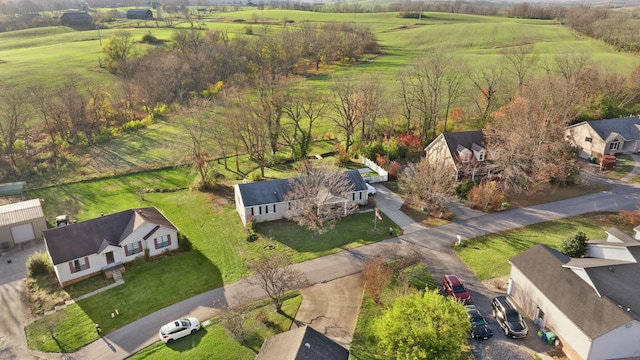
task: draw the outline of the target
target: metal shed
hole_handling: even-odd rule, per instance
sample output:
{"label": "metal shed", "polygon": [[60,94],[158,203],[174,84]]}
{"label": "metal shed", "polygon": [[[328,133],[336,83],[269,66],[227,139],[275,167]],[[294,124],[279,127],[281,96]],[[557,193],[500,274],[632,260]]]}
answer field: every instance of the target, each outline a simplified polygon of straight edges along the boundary
{"label": "metal shed", "polygon": [[42,239],[43,231],[47,229],[46,221],[39,198],[26,201],[0,206],[0,247],[10,247],[22,243],[38,239]]}

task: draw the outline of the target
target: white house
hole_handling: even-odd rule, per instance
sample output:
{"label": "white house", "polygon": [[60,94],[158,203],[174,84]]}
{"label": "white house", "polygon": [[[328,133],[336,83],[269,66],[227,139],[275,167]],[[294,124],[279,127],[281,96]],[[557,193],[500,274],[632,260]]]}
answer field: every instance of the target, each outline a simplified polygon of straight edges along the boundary
{"label": "white house", "polygon": [[487,150],[483,147],[485,140],[482,131],[476,131],[454,132],[444,132],[435,139],[424,149],[426,158],[432,163],[439,163],[445,168],[451,168],[453,173],[457,176],[465,175],[473,178],[477,175],[482,175],[486,173]]}
{"label": "white house", "polygon": [[636,153],[640,151],[640,119],[637,117],[628,117],[626,118],[620,118],[590,121],[586,121],[567,127],[565,136],[573,145],[579,148],[579,156],[583,158],[593,157],[598,158],[608,154],[614,155],[618,153]]}
{"label": "white house", "polygon": [[[292,209],[291,203],[285,200],[285,195],[289,190],[289,179],[277,179],[275,180],[261,181],[243,184],[234,185],[236,209],[245,227],[251,218],[255,222],[273,221],[281,219],[285,217],[286,213]],[[358,170],[345,171],[346,176],[353,186],[353,190],[350,194],[350,200],[360,205],[367,205],[368,197],[366,184]]]}
{"label": "white house", "polygon": [[590,242],[587,257],[572,259],[544,245],[537,245],[511,259],[511,272],[508,292],[525,312],[537,323],[554,331],[561,341],[565,354],[572,359],[610,359],[640,357],[640,289],[640,266],[637,261],[640,257],[640,227],[637,227],[635,239],[615,228],[609,229],[607,240]]}
{"label": "white house", "polygon": [[39,199],[33,199],[16,203],[0,206],[0,247],[9,247],[29,241],[42,239],[43,233],[47,228],[46,220]]}
{"label": "white house", "polygon": [[148,207],[123,211],[45,231],[44,236],[46,248],[54,265],[55,272],[59,282],[62,287],[103,272],[109,276],[112,271],[124,271],[124,264],[144,255],[147,249],[150,257],[158,255],[178,248],[177,228],[155,207]]}

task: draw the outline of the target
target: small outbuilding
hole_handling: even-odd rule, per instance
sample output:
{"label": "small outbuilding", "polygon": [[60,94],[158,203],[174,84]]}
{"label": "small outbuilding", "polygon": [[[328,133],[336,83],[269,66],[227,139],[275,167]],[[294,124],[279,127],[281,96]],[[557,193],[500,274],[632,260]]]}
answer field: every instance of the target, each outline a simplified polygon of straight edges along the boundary
{"label": "small outbuilding", "polygon": [[128,9],[127,12],[127,16],[126,14],[127,19],[138,19],[149,20],[153,19],[153,14],[151,10],[149,9]]}
{"label": "small outbuilding", "polygon": [[47,228],[46,221],[39,198],[26,201],[0,206],[0,247],[11,247],[23,243],[34,240],[42,239],[43,233]]}
{"label": "small outbuilding", "polygon": [[89,13],[85,12],[67,12],[62,15],[60,19],[62,26],[85,26],[93,24],[93,18]]}

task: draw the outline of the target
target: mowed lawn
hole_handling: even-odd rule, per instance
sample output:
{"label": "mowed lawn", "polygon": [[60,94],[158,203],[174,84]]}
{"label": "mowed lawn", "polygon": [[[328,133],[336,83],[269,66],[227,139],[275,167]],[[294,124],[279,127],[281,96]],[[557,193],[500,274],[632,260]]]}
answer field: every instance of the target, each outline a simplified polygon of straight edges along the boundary
{"label": "mowed lawn", "polygon": [[543,244],[558,250],[563,240],[574,236],[579,232],[584,232],[590,240],[606,239],[605,229],[615,226],[628,231],[625,227],[617,222],[614,215],[606,214],[586,214],[586,215],[557,220],[470,239],[463,242],[462,246],[454,247],[456,253],[481,280],[485,280],[510,274],[509,259],[530,248],[537,244]]}
{"label": "mowed lawn", "polygon": [[[317,238],[307,231],[290,222],[279,222],[259,227],[258,231],[262,236],[256,241],[248,243],[246,232],[235,209],[233,192],[231,186],[220,184],[214,192],[197,192],[186,189],[194,175],[189,168],[169,168],[104,179],[79,182],[51,187],[29,192],[26,196],[41,198],[50,223],[57,214],[70,214],[72,218],[81,221],[132,208],[154,206],[164,213],[193,244],[195,250],[148,261],[141,260],[128,265],[124,276],[125,284],[77,302],[30,325],[27,330],[30,347],[37,350],[52,352],[73,351],[98,338],[92,325],[100,323],[104,334],[155,311],[190,297],[240,279],[248,274],[247,262],[266,251],[286,253],[295,262],[302,261],[389,238],[388,228],[396,226],[388,219],[376,223],[381,231],[373,232],[373,213],[357,214],[338,222],[335,228]],[[274,250],[264,250],[267,244],[276,244]],[[120,315],[112,318],[111,313],[119,309]],[[141,189],[157,191],[140,194]]]}

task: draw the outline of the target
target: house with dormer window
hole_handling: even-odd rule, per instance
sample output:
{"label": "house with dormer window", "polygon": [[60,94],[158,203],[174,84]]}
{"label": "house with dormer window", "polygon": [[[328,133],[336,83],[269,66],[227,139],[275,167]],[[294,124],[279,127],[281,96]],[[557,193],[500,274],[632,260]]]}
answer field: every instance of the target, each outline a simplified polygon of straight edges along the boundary
{"label": "house with dormer window", "polygon": [[571,359],[609,359],[638,358],[640,352],[640,308],[640,227],[635,227],[635,238],[614,227],[608,230],[606,239],[589,242],[587,255],[582,258],[571,258],[553,249],[539,244],[510,259],[511,269],[507,292],[523,310],[539,326],[553,331],[561,341],[563,352]]}
{"label": "house with dormer window", "polygon": [[452,173],[458,178],[465,176],[471,177],[473,180],[477,176],[482,176],[486,174],[487,151],[484,147],[485,140],[482,131],[477,131],[455,132],[445,132],[441,134],[435,139],[424,149],[426,157],[432,162],[441,164],[452,169]]}
{"label": "house with dormer window", "polygon": [[102,273],[109,277],[115,272],[124,273],[124,264],[144,255],[148,251],[150,258],[178,248],[178,229],[156,207],[149,207],[127,210],[72,224],[44,231],[43,235],[47,251],[52,261],[59,284],[63,287],[89,277]]}
{"label": "house with dormer window", "polygon": [[593,157],[599,159],[604,155],[614,155],[620,153],[636,153],[640,152],[640,118],[636,117],[621,118],[590,121],[586,121],[567,127],[565,136],[571,143],[579,149],[579,156],[583,158]]}

